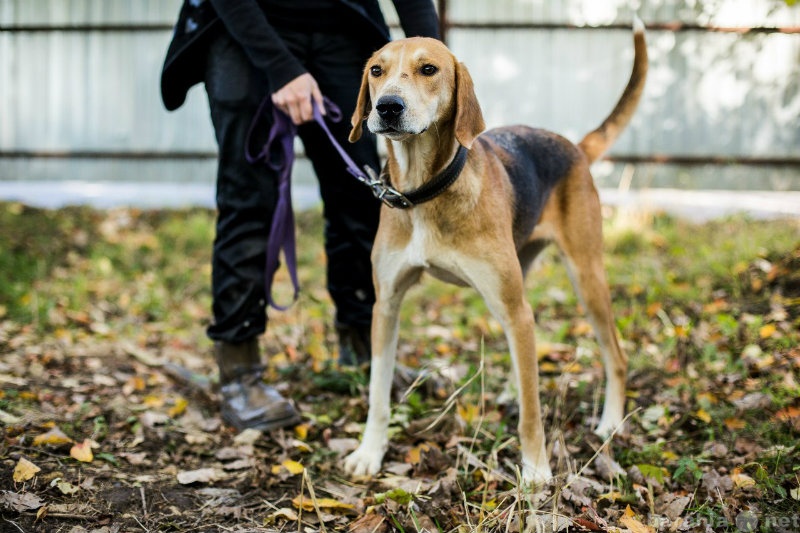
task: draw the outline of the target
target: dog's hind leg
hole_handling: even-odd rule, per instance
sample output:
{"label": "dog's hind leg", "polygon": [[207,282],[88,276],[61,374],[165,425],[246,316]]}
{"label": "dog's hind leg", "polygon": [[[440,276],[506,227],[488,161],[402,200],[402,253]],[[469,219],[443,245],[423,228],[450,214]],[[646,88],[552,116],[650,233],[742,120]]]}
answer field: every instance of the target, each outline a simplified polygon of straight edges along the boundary
{"label": "dog's hind leg", "polygon": [[391,388],[395,366],[399,329],[399,311],[402,300],[408,288],[418,281],[421,273],[421,269],[408,269],[398,270],[396,266],[388,263],[384,265],[376,264],[376,302],[374,307],[371,336],[372,348],[369,389],[369,403],[367,419],[362,440],[358,448],[345,458],[344,467],[346,472],[355,476],[372,476],[378,473],[388,444],[388,429],[391,412]]}
{"label": "dog's hind leg", "polygon": [[509,253],[506,258],[495,252],[495,260],[491,263],[464,256],[458,263],[469,273],[469,283],[480,293],[494,317],[500,322],[506,334],[513,363],[519,397],[519,433],[522,461],[522,480],[526,483],[543,483],[548,481],[552,476],[546,449],[539,394],[538,363],[536,355],[534,330],[535,324],[532,310],[524,295],[522,271],[514,268],[517,259]]}
{"label": "dog's hind leg", "polygon": [[[624,417],[628,358],[619,345],[617,330],[612,312],[610,294],[603,263],[602,224],[599,201],[596,193],[580,203],[581,216],[565,216],[556,239],[573,285],[594,329],[602,353],[607,383],[603,412],[595,432],[604,439],[619,429]],[[575,211],[578,204],[573,204]]]}

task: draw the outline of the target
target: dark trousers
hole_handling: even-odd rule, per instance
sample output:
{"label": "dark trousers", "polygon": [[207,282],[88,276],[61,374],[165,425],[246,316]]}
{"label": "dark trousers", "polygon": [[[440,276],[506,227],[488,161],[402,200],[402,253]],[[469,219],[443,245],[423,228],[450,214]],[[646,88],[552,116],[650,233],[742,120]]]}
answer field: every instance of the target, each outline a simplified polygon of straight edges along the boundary
{"label": "dark trousers", "polygon": [[[263,333],[266,327],[265,257],[272,216],[277,202],[277,174],[262,163],[250,164],[245,160],[244,151],[248,129],[261,100],[270,93],[269,80],[251,67],[241,47],[226,34],[222,34],[211,44],[205,80],[212,120],[219,149],[216,202],[218,215],[212,262],[213,323],[206,331],[211,339],[232,342],[243,342]],[[318,124],[310,123],[299,127],[298,132],[318,179],[325,223],[325,249],[327,257],[327,287],[335,305],[337,323],[361,327],[369,326],[375,298],[371,271],[370,254],[377,225],[380,205],[369,189],[346,172],[344,164]],[[293,53],[317,81],[323,93],[342,109],[343,121],[329,126],[340,143],[360,166],[367,164],[378,170],[379,163],[374,136],[367,134],[355,145],[346,141],[350,128],[349,119],[354,109],[364,63],[369,54],[358,41],[348,36],[282,31],[282,36]],[[256,154],[266,140],[268,130],[266,126],[253,133],[250,150]]]}

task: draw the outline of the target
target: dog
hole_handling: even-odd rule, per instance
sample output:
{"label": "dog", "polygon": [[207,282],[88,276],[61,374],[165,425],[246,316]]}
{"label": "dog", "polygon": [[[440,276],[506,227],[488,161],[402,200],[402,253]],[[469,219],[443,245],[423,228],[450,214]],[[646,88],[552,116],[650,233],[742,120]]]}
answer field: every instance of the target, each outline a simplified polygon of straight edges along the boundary
{"label": "dog", "polygon": [[502,127],[485,131],[485,124],[469,72],[440,41],[427,38],[411,38],[391,42],[373,54],[365,66],[349,141],[360,139],[364,121],[369,130],[386,140],[388,159],[382,175],[383,191],[376,194],[389,206],[383,206],[372,253],[373,277],[376,295],[371,333],[372,354],[367,421],[359,447],[344,459],[345,471],[356,478],[378,474],[388,443],[392,376],[394,372],[399,325],[399,309],[405,293],[426,272],[444,281],[475,288],[506,334],[519,392],[519,431],[523,483],[543,483],[552,478],[546,447],[540,407],[533,311],[524,296],[523,279],[536,256],[550,242],[557,244],[571,280],[593,326],[602,354],[607,382],[603,412],[595,433],[608,437],[623,422],[628,358],[620,347],[604,270],[600,203],[589,167],[614,141],[633,115],[644,88],[648,62],[643,23],[636,17],[633,27],[635,55],[630,79],[618,103],[602,125],[585,136],[577,145],[550,131],[523,126]]}

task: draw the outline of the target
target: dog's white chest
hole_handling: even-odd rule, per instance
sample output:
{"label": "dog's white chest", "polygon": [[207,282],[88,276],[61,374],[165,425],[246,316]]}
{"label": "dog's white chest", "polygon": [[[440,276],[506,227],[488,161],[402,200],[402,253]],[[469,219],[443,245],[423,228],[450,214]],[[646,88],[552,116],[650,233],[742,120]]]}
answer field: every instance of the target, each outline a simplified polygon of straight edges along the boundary
{"label": "dog's white chest", "polygon": [[463,271],[459,259],[459,252],[445,242],[423,221],[415,220],[410,240],[405,250],[405,261],[409,266],[422,268],[432,276],[445,282],[463,286],[468,285],[467,277]]}
{"label": "dog's white chest", "polygon": [[411,238],[405,250],[406,260],[409,265],[426,268],[430,268],[431,251],[435,246],[435,239],[430,229],[425,226],[425,224],[415,220],[413,226]]}

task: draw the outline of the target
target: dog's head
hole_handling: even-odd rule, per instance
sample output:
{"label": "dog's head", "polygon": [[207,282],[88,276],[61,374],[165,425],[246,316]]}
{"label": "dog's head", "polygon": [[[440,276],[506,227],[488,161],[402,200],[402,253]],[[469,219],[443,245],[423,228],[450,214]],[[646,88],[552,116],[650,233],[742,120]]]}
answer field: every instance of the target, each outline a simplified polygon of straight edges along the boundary
{"label": "dog's head", "polygon": [[396,141],[402,141],[425,132],[430,128],[451,123],[458,143],[468,148],[485,127],[480,107],[474,92],[473,83],[468,71],[440,41],[428,38],[415,37],[391,42],[373,54],[365,66],[356,107],[351,122],[353,128],[350,135],[350,141],[355,143],[362,135],[362,122],[366,119],[368,129],[374,133]]}

